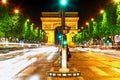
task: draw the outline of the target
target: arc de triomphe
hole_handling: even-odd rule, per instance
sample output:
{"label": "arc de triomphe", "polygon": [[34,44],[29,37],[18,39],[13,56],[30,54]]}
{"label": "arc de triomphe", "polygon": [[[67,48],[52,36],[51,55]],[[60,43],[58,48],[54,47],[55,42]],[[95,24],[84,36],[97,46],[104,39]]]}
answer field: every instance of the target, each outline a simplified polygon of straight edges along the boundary
{"label": "arc de triomphe", "polygon": [[[55,42],[55,28],[59,26],[61,26],[61,21],[60,12],[42,12],[42,17],[40,17],[40,18],[42,22],[42,28],[46,33],[46,35],[48,38],[47,44],[54,44]],[[68,44],[70,44],[72,41],[72,37],[77,33],[78,29],[78,23],[79,17],[78,16],[78,12],[65,12],[65,25],[71,27],[70,31],[67,35]]]}

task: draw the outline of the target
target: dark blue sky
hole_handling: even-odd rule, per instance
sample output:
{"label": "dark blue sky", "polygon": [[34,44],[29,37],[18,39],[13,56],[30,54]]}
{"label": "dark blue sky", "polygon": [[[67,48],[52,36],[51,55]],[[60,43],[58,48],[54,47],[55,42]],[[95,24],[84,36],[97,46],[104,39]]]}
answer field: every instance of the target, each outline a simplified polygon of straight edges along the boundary
{"label": "dark blue sky", "polygon": [[[40,14],[41,12],[52,11],[59,11],[59,0],[11,0],[11,1],[14,5],[19,6],[22,10],[22,12],[31,18],[33,22],[38,23],[39,25],[40,20],[39,20],[41,15]],[[70,11],[75,11],[79,12],[80,21],[80,25],[81,25],[86,21],[92,16],[96,15],[99,11],[100,9],[104,8],[104,7],[106,3],[112,1],[110,0],[69,0],[68,3],[68,5],[66,7],[66,11],[72,12]]]}

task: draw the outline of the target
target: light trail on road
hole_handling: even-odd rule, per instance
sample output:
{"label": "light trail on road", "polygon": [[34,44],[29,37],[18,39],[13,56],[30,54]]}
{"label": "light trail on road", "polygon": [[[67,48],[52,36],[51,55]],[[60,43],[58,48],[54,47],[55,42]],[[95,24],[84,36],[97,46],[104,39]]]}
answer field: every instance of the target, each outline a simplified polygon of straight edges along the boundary
{"label": "light trail on road", "polygon": [[[58,49],[55,47],[43,47],[41,48],[31,49],[27,49],[15,51],[8,53],[9,54],[13,55],[19,52],[20,52],[24,53],[21,55],[17,55],[16,57],[9,59],[0,61],[0,64],[4,64],[2,65],[0,65],[0,79],[5,80],[19,80],[16,75],[21,71],[27,67],[34,63],[38,60],[41,60],[36,57],[39,55],[46,55],[46,61],[48,58],[48,62],[51,58],[52,60],[53,55],[57,52]],[[36,77],[34,76],[30,76],[28,80],[30,80]],[[19,77],[23,75],[21,74],[20,74]],[[44,57],[40,56],[42,57],[41,59],[43,58],[44,60]],[[1,56],[3,56],[2,54]]]}

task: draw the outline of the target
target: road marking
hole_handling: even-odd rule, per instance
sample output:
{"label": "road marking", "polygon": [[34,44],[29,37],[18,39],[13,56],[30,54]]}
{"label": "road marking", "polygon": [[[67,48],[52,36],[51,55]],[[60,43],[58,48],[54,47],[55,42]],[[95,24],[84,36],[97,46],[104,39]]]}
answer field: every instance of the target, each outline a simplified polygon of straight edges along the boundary
{"label": "road marking", "polygon": [[113,69],[112,70],[117,72],[120,73],[120,68],[113,67],[109,69]]}
{"label": "road marking", "polygon": [[[84,78],[80,76],[81,77],[76,77],[80,80],[84,80]],[[74,66],[73,71],[78,71]]]}
{"label": "road marking", "polygon": [[96,67],[89,67],[89,69],[90,69],[96,73],[97,74],[101,76],[108,76],[110,75],[100,69]]}

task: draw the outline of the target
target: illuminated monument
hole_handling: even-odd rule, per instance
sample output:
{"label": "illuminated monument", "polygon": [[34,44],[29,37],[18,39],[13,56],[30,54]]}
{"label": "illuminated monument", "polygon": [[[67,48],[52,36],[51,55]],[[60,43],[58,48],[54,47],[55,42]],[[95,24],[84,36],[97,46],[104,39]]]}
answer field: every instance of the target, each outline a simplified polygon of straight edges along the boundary
{"label": "illuminated monument", "polygon": [[[46,33],[47,38],[48,36],[47,44],[54,44],[55,42],[55,29],[60,26],[61,26],[61,21],[60,12],[42,12],[42,17],[40,18],[42,22],[42,28]],[[72,37],[77,33],[78,29],[78,23],[79,17],[78,16],[78,12],[65,12],[65,25],[70,27],[71,28],[69,33],[67,35],[68,44],[72,43]]]}

